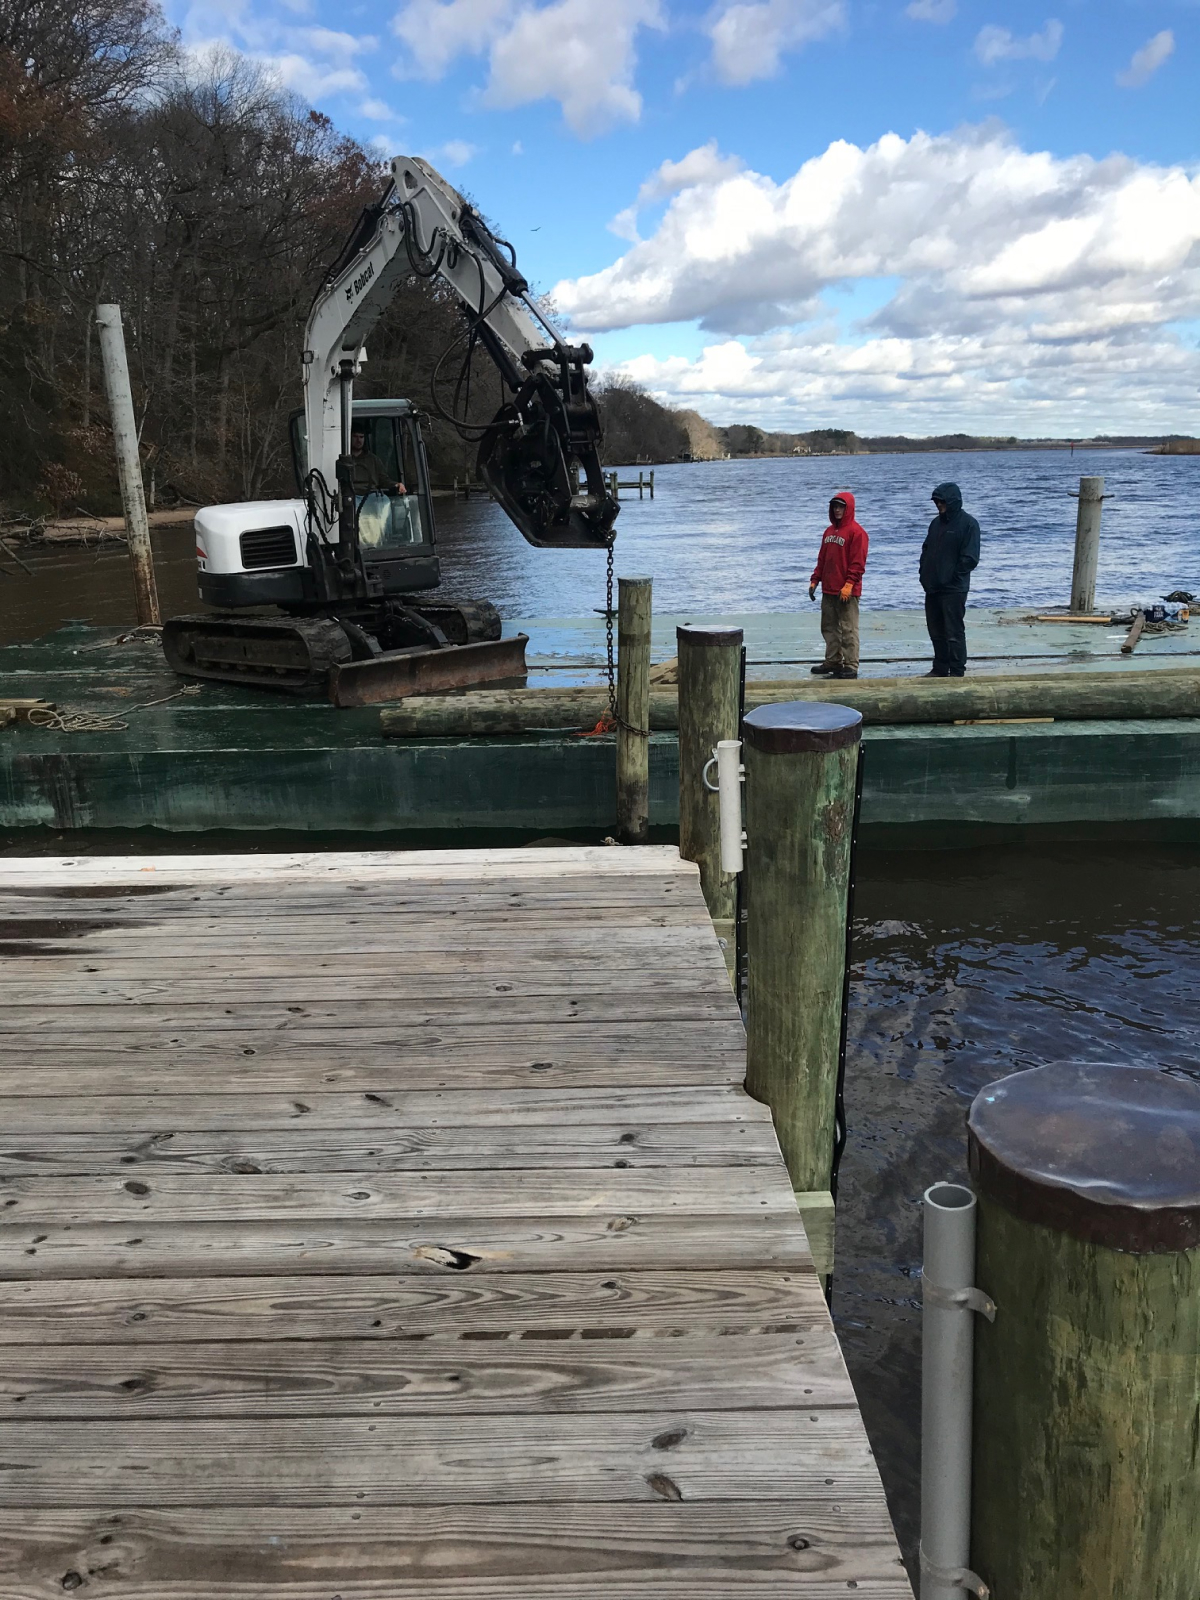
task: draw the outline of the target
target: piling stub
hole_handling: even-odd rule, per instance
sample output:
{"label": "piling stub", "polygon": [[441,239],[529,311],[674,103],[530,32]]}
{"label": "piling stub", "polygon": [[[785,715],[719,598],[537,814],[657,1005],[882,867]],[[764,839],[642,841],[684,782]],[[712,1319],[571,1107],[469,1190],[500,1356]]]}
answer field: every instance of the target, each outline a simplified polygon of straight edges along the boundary
{"label": "piling stub", "polygon": [[747,914],[747,1091],[770,1106],[794,1191],[805,1193],[829,1191],[832,1172],[855,788],[862,724],[861,714],[841,705],[813,702],[793,702],[761,707],[743,719],[747,848],[745,887]]}
{"label": "piling stub", "polygon": [[978,1204],[977,1282],[998,1306],[994,1323],[976,1324],[972,1565],[996,1595],[1026,1600],[1192,1600],[1200,1591],[1200,1478],[1195,1453],[1200,1414],[1200,1085],[1150,1068],[1064,1063],[1016,1074],[980,1092],[969,1116],[969,1157]]}
{"label": "piling stub", "polygon": [[1070,609],[1073,615],[1089,615],[1094,610],[1097,575],[1101,517],[1104,494],[1104,477],[1082,476],[1079,482],[1077,518]]}
{"label": "piling stub", "polygon": [[648,577],[618,577],[618,723],[616,739],[616,792],[617,834],[622,843],[635,845],[649,842],[649,761],[650,701],[649,683],[652,611],[652,580]]}
{"label": "piling stub", "polygon": [[158,625],[161,621],[139,453],[138,435],[132,399],[120,307],[113,304],[97,305],[96,315],[106,390],[110,411],[133,582],[136,614],[139,626]]}
{"label": "piling stub", "polygon": [[739,730],[742,629],[734,627],[681,626],[677,628],[679,755],[679,846],[681,857],[698,865],[702,892],[719,936],[726,940],[727,953],[732,951],[736,908],[736,876],[722,871],[720,859],[720,807],[718,797],[703,781],[703,772],[720,740],[737,740]]}

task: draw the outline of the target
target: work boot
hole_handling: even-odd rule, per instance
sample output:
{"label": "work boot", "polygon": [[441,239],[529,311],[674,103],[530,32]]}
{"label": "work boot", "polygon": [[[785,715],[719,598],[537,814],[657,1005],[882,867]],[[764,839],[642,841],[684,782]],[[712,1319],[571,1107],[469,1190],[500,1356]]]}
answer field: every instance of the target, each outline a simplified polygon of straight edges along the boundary
{"label": "work boot", "polygon": [[948,674],[944,672],[940,672],[936,670],[931,670],[922,676],[928,678],[944,678],[948,676]]}
{"label": "work boot", "polygon": [[836,673],[837,669],[833,666],[826,662],[822,662],[810,667],[811,674],[819,676],[832,675]]}
{"label": "work boot", "polygon": [[858,670],[843,666],[833,670],[832,677],[839,680],[844,680],[857,679],[858,675]]}

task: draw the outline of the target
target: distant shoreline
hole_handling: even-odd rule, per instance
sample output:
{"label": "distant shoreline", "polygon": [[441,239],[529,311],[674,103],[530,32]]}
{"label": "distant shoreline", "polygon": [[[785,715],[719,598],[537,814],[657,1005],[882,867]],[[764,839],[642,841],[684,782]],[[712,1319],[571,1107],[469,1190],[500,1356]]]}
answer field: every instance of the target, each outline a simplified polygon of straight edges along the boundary
{"label": "distant shoreline", "polygon": [[1152,438],[1133,442],[1109,442],[1075,441],[1073,449],[1070,441],[1024,441],[1014,444],[977,444],[956,446],[916,443],[904,448],[868,449],[798,453],[767,452],[705,457],[676,458],[621,463],[623,467],[681,465],[710,465],[724,462],[845,459],[926,454],[957,455],[1027,452],[1080,454],[1099,452],[1131,452],[1173,458],[1200,457],[1200,443],[1193,449],[1170,449],[1164,441]]}

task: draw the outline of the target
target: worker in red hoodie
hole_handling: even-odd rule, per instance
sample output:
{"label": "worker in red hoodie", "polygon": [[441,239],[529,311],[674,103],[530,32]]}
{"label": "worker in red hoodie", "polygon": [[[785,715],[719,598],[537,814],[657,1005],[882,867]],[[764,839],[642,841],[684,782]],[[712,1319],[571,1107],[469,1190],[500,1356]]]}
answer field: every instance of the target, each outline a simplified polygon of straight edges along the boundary
{"label": "worker in red hoodie", "polygon": [[858,676],[859,654],[859,603],[868,552],[868,535],[855,518],[855,497],[850,491],[843,490],[836,493],[829,506],[830,526],[825,530],[809,590],[810,600],[815,600],[818,584],[822,590],[821,629],[826,648],[825,660],[811,668],[812,674],[852,680]]}

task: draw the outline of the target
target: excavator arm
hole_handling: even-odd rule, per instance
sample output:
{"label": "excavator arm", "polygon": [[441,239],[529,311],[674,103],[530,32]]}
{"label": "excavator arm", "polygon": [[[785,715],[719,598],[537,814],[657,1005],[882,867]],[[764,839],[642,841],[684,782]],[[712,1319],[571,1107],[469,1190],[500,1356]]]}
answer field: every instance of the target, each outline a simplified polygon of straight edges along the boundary
{"label": "excavator arm", "polygon": [[500,373],[509,395],[491,423],[480,431],[478,467],[494,496],[528,542],[538,547],[586,548],[609,545],[618,507],[606,484],[600,463],[601,424],[584,371],[593,357],[588,345],[570,346],[535,305],[510,248],[496,238],[475,210],[432,168],[419,158],[399,157],[391,162],[392,182],[380,202],[366,211],[314,302],[307,322],[303,357],[309,462],[329,492],[322,502],[337,510],[344,538],[352,539],[353,497],[349,483],[349,435],[354,378],[364,341],[408,273],[441,278],[461,299],[466,319],[464,338],[480,342]]}

